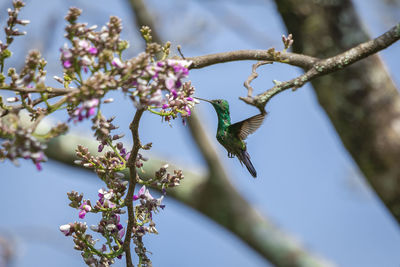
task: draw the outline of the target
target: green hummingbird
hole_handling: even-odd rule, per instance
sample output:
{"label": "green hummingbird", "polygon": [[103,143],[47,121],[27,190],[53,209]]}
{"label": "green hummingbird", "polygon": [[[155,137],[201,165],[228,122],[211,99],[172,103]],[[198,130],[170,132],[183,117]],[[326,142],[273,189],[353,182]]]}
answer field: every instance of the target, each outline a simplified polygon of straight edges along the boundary
{"label": "green hummingbird", "polygon": [[222,99],[210,100],[194,97],[197,99],[211,103],[216,111],[218,118],[218,127],[216,137],[220,144],[227,150],[229,158],[237,157],[241,164],[244,164],[252,176],[256,178],[257,174],[255,169],[250,160],[250,156],[247,151],[245,142],[244,141],[248,135],[256,131],[261,125],[266,115],[265,112],[251,117],[237,123],[231,124],[229,105],[227,101]]}

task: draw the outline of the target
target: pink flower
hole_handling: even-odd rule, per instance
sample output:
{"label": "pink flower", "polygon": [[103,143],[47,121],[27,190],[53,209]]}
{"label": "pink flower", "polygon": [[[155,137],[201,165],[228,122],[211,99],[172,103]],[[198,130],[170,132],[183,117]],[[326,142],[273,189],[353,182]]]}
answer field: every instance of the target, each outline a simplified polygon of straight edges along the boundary
{"label": "pink flower", "polygon": [[134,201],[138,199],[143,195],[145,195],[146,190],[146,186],[143,185],[139,191],[138,190],[138,195],[134,195],[133,198]]}
{"label": "pink flower", "polygon": [[[38,171],[41,171],[42,169],[41,162],[44,162],[46,160],[45,156],[43,152],[39,152],[39,156],[37,156],[37,157],[33,159],[36,167]],[[36,152],[35,154],[37,155]]]}
{"label": "pink flower", "polygon": [[82,57],[81,61],[82,65],[87,66],[91,65],[93,63],[91,59],[86,55]]}
{"label": "pink flower", "polygon": [[150,100],[149,98],[148,104],[151,105],[160,106],[163,98],[161,97],[163,97],[162,93],[160,89],[157,90],[152,94]]}
{"label": "pink flower", "polygon": [[188,116],[192,115],[191,114],[191,111],[189,107],[187,106],[185,106],[185,110],[186,110]]}
{"label": "pink flower", "polygon": [[173,89],[175,86],[175,82],[176,82],[174,78],[172,77],[168,77],[165,81],[166,88],[169,90]]}
{"label": "pink flower", "polygon": [[90,47],[88,50],[89,53],[93,55],[96,55],[98,53],[98,49],[95,47]]}
{"label": "pink flower", "polygon": [[119,223],[117,224],[118,234],[118,235],[121,240],[124,235],[125,234],[125,230],[123,226]]}
{"label": "pink flower", "polygon": [[70,60],[66,60],[63,62],[63,66],[66,68],[70,68],[72,65],[71,61]]}
{"label": "pink flower", "polygon": [[175,89],[172,89],[171,92],[175,99],[176,97],[177,99],[177,93]]}
{"label": "pink flower", "polygon": [[80,207],[79,218],[84,219],[87,212],[90,212],[92,208],[91,208],[90,204],[89,206],[85,200]]}
{"label": "pink flower", "polygon": [[69,49],[67,44],[64,44],[64,47],[59,50],[62,52],[62,58],[67,59],[71,58],[72,57],[72,53],[70,49]]}
{"label": "pink flower", "polygon": [[86,50],[89,48],[89,44],[88,41],[84,40],[79,40],[78,45],[82,48]]}
{"label": "pink flower", "polygon": [[71,224],[64,224],[66,225],[61,225],[59,228],[62,233],[66,236],[68,236],[72,234],[72,231]]}
{"label": "pink flower", "polygon": [[115,67],[119,68],[123,68],[124,66],[124,65],[119,58],[114,58],[112,61],[112,65]]}
{"label": "pink flower", "polygon": [[41,171],[42,170],[42,166],[41,165],[38,161],[35,165],[38,171]]}
{"label": "pink flower", "polygon": [[69,120],[73,119],[74,118],[78,118],[74,120],[74,122],[81,121],[85,118],[89,118],[90,116],[94,115],[99,104],[99,99],[95,99],[88,100],[82,103],[81,107],[76,108],[72,113],[71,116]]}

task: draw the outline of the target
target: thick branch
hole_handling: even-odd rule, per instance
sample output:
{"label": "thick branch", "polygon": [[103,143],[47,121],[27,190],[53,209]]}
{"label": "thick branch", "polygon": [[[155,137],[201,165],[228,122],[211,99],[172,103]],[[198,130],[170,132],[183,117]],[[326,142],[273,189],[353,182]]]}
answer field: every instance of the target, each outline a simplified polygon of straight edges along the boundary
{"label": "thick branch", "polygon": [[[400,95],[379,56],[373,54],[387,47],[400,38],[400,23],[381,36],[373,40],[369,37],[358,17],[355,8],[350,0],[344,0],[335,5],[324,5],[315,1],[301,0],[275,0],[277,6],[289,31],[296,37],[293,47],[295,52],[301,53],[306,49],[312,56],[323,57],[330,55],[336,55],[340,51],[347,51],[317,63],[314,70],[320,73],[326,73],[346,67],[345,71],[340,71],[315,79],[311,79],[319,102],[328,115],[343,143],[373,188],[400,224],[400,131],[398,127],[400,119]],[[349,65],[369,55],[373,55],[356,64]],[[322,43],[318,40],[328,40]],[[312,13],[313,19],[309,19]]]}
{"label": "thick branch", "polygon": [[185,59],[190,60],[193,62],[191,66],[192,69],[198,69],[206,67],[211,65],[235,61],[246,60],[269,61],[280,62],[299,67],[308,69],[312,67],[320,59],[309,56],[294,53],[286,52],[280,52],[279,59],[273,50],[239,50],[237,51],[225,52],[194,57]]}

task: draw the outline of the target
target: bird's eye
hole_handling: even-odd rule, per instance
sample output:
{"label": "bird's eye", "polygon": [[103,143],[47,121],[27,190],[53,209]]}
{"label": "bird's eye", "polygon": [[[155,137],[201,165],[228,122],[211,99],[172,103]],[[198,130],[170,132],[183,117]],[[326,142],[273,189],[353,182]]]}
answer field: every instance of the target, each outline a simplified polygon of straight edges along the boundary
{"label": "bird's eye", "polygon": [[217,103],[220,104],[222,102],[219,100],[217,100]]}

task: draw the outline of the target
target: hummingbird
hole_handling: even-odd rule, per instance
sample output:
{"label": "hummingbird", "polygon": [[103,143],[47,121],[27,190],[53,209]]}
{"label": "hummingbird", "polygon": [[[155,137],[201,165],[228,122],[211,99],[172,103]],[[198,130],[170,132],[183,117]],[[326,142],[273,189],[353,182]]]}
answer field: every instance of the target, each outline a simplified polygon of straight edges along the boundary
{"label": "hummingbird", "polygon": [[229,158],[237,157],[241,164],[244,164],[252,176],[256,179],[257,173],[253,165],[250,160],[250,156],[247,151],[245,139],[246,139],[248,135],[256,131],[261,125],[266,115],[265,110],[264,112],[246,119],[237,123],[231,124],[229,105],[227,101],[222,99],[210,100],[194,97],[197,99],[211,103],[216,111],[218,118],[218,125],[216,137],[219,143],[227,150]]}

